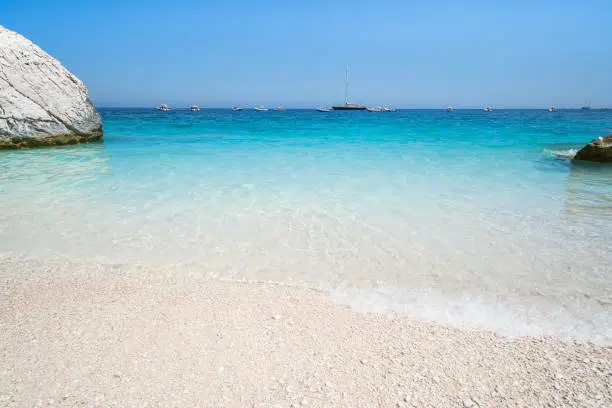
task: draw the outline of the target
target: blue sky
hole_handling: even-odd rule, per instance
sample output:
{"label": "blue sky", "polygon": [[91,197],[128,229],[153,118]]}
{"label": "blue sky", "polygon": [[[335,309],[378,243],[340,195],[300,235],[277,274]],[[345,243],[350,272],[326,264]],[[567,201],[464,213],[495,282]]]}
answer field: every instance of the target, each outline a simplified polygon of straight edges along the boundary
{"label": "blue sky", "polygon": [[343,102],[345,65],[350,63],[350,100],[367,104],[391,104],[403,107],[481,107],[488,104],[497,107],[576,107],[589,100],[593,107],[612,105],[612,0],[452,1],[448,0],[410,1],[334,1],[330,0],[286,1],[156,1],[71,1],[0,0],[0,24],[23,34],[58,59],[89,86],[90,95],[97,106],[152,106],[163,102],[176,106],[194,103],[209,107],[238,105],[278,105],[304,107]]}

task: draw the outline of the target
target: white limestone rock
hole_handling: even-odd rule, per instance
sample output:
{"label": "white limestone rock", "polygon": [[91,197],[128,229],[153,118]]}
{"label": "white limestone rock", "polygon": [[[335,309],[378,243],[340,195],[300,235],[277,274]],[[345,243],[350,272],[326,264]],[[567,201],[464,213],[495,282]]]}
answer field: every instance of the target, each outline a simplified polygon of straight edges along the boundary
{"label": "white limestone rock", "polygon": [[102,138],[102,125],[100,117],[90,101],[87,89],[83,83],[62,66],[60,62],[47,54],[40,48],[24,37],[0,25],[0,149],[5,149],[76,143],[96,140]]}

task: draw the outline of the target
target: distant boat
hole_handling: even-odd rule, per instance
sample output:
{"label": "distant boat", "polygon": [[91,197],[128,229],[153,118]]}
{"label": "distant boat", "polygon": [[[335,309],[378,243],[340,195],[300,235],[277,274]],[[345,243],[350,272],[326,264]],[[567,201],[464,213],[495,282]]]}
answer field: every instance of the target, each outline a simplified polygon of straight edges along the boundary
{"label": "distant boat", "polygon": [[191,110],[189,111],[195,112],[200,111],[200,109],[197,105],[193,104],[195,105],[191,105],[189,109]]}
{"label": "distant boat", "polygon": [[550,107],[549,109],[548,107],[548,112],[556,112],[556,108],[554,107]]}
{"label": "distant boat", "polygon": [[392,107],[389,107],[387,106],[383,108],[383,111],[386,112],[396,112],[396,108]]}
{"label": "distant boat", "polygon": [[444,110],[447,112],[452,112],[453,110],[453,108],[452,107],[448,107]]}
{"label": "distant boat", "polygon": [[284,111],[285,109],[279,106],[275,107],[271,110],[276,111]]}
{"label": "distant boat", "polygon": [[367,108],[364,106],[359,104],[347,103],[348,104],[333,106],[332,109],[335,110],[364,110]]}
{"label": "distant boat", "polygon": [[590,110],[591,108],[590,103],[587,101],[585,101],[585,105],[580,109],[585,110]]}
{"label": "distant boat", "polygon": [[321,112],[332,112],[332,109],[331,108],[323,107],[319,107],[321,108],[316,108],[316,111]]}
{"label": "distant boat", "polygon": [[383,108],[379,106],[371,108],[367,108],[367,111],[372,112],[382,112],[383,110]]}
{"label": "distant boat", "polygon": [[160,111],[169,111],[172,109],[170,108],[165,104],[160,104],[162,105],[159,105],[156,109]]}
{"label": "distant boat", "polygon": [[486,112],[491,112],[494,110],[489,106],[485,107],[483,110]]}
{"label": "distant boat", "polygon": [[268,111],[268,108],[267,108],[261,106],[253,108],[257,111],[264,112],[264,111]]}
{"label": "distant boat", "polygon": [[236,106],[232,108],[232,111],[242,111],[243,109],[243,108]]}
{"label": "distant boat", "polygon": [[348,64],[346,70],[345,91],[345,101],[343,105],[340,105],[332,106],[332,109],[337,110],[364,110],[367,108],[364,106],[359,104],[349,103],[348,94]]}

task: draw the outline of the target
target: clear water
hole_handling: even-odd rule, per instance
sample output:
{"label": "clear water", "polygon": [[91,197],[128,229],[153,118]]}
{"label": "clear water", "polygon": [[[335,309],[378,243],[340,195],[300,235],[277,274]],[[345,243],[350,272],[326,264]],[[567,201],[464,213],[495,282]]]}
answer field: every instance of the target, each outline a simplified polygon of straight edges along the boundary
{"label": "clear water", "polygon": [[22,257],[108,264],[165,266],[174,265],[201,270],[217,278],[273,281],[325,289],[336,300],[367,310],[393,310],[416,318],[491,329],[506,335],[545,334],[612,344],[612,165],[576,164],[567,158],[587,141],[611,131],[612,111],[493,111],[399,111],[394,113],[290,111],[265,112],[217,110],[157,112],[152,110],[101,109],[105,132],[104,143],[0,153],[0,256]]}

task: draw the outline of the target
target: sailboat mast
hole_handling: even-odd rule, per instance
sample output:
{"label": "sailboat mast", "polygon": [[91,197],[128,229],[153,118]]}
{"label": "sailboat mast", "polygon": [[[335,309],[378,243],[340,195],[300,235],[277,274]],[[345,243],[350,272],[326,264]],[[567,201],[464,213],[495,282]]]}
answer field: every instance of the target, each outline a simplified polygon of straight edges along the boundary
{"label": "sailboat mast", "polygon": [[345,88],[345,105],[348,105],[348,65],[347,63],[346,70]]}
{"label": "sailboat mast", "polygon": [[353,111],[360,111],[367,110],[365,106],[358,104],[349,102],[348,89],[349,77],[348,72],[349,68],[348,63],[346,67],[345,90],[345,99],[344,104],[341,104],[332,106],[332,110]]}

